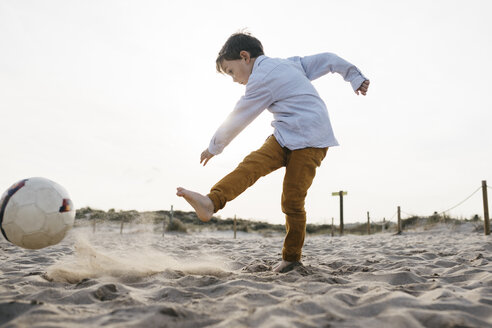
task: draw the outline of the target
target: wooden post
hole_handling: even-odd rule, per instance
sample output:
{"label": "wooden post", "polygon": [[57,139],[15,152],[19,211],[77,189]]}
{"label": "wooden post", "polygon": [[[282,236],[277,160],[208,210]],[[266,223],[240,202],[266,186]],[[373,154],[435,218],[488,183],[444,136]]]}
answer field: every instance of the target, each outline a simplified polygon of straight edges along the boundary
{"label": "wooden post", "polygon": [[367,234],[370,235],[371,233],[370,218],[369,212],[367,212]]}
{"label": "wooden post", "polygon": [[[173,220],[174,214],[173,209],[173,205],[171,205],[170,215],[169,220],[170,221],[169,224],[170,228],[172,228],[171,225]],[[166,225],[165,221],[165,217],[163,220],[163,231],[162,236],[164,237]]]}
{"label": "wooden post", "polygon": [[233,226],[234,230],[234,239],[236,239],[236,233],[237,225],[236,220],[237,222],[236,217],[236,215],[234,215],[234,222]]}
{"label": "wooden post", "polygon": [[383,218],[382,232],[384,232],[385,228],[385,218]]}
{"label": "wooden post", "polygon": [[340,235],[343,235],[344,226],[343,219],[343,196],[348,194],[347,193],[341,190],[337,192],[332,192],[332,196],[339,196],[340,198]]}
{"label": "wooden post", "polygon": [[340,235],[343,235],[344,226],[343,215],[343,191],[339,191],[340,203]]}
{"label": "wooden post", "polygon": [[120,234],[122,234],[123,228],[124,223],[122,219],[120,229]]}
{"label": "wooden post", "polygon": [[398,229],[397,233],[400,234],[401,234],[402,230],[401,229],[401,213],[400,206],[398,206],[397,209],[398,222],[397,223],[397,231]]}
{"label": "wooden post", "polygon": [[333,238],[334,234],[334,219],[332,216],[331,231],[331,235]]}
{"label": "wooden post", "polygon": [[489,218],[488,203],[487,188],[487,184],[486,180],[483,180],[482,183],[483,204],[484,210],[484,231],[485,235],[489,235],[490,233],[490,225]]}

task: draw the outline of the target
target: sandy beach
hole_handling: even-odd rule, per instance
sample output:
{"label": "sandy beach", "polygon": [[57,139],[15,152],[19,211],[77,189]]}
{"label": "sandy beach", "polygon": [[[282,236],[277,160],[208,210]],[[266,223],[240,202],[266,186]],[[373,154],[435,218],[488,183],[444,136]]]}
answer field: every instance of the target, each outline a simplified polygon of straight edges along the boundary
{"label": "sandy beach", "polygon": [[273,273],[270,268],[280,260],[282,236],[265,237],[249,233],[239,233],[237,239],[232,239],[232,231],[163,235],[143,225],[126,229],[121,236],[117,226],[99,227],[95,233],[88,227],[75,227],[59,245],[36,251],[25,250],[0,240],[0,327],[308,327],[492,327],[492,237],[474,232],[471,226],[454,227],[442,225],[426,230],[405,232],[401,235],[386,233],[367,236],[307,236],[303,252],[303,264],[286,273]]}

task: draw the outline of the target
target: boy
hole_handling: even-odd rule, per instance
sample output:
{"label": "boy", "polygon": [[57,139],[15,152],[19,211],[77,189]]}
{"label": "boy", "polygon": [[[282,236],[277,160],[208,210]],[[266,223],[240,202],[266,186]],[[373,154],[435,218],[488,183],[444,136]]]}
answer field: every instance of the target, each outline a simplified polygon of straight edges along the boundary
{"label": "boy", "polygon": [[216,60],[216,71],[232,76],[233,81],[246,86],[245,93],[236,104],[235,108],[214,135],[207,149],[202,152],[200,162],[205,166],[212,157],[221,153],[226,146],[250,123],[266,108],[274,115],[273,125],[274,131],[261,148],[245,157],[237,168],[213,186],[209,194],[204,195],[179,187],[176,194],[184,198],[194,209],[201,220],[206,222],[219,210],[262,177],[281,167],[286,166],[281,202],[282,210],[286,217],[286,235],[282,251],[282,261],[273,269],[278,273],[300,260],[305,235],[306,219],[304,203],[307,192],[314,178],[316,169],[324,158],[329,147],[339,145],[334,136],[326,107],[310,81],[330,72],[341,74],[345,81],[350,82],[355,93],[365,95],[368,89],[369,82],[356,67],[330,52],[312,56],[277,59],[265,57],[261,41],[246,33],[237,33],[230,36],[222,48]]}

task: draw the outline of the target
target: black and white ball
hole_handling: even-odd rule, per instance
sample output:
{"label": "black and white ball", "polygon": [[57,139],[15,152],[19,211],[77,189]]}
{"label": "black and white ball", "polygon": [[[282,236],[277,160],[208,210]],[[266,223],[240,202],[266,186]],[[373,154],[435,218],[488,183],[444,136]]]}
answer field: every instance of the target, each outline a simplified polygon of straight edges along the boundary
{"label": "black and white ball", "polygon": [[18,246],[29,249],[38,249],[59,243],[65,236],[68,230],[73,226],[75,215],[75,210],[68,192],[61,186],[55,182],[41,177],[35,177],[22,180],[13,185],[4,192],[0,200],[0,225],[3,236],[12,243]]}

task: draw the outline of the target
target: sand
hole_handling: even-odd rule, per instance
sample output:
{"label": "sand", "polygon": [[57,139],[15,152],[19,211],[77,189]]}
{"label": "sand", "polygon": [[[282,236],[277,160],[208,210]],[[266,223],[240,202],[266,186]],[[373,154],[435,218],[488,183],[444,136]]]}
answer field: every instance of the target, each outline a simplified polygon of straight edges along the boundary
{"label": "sand", "polygon": [[66,239],[56,246],[36,251],[25,250],[10,244],[4,240],[0,241],[0,327],[323,327],[492,327],[492,237],[473,232],[471,227],[456,228],[441,226],[425,231],[406,232],[399,236],[389,233],[366,236],[308,236],[304,247],[303,264],[286,273],[272,273],[271,268],[280,258],[282,236],[265,237],[241,232],[234,241],[231,232],[207,232],[187,234],[167,234],[153,233],[151,227],[126,230],[120,236],[118,227],[108,227],[92,233],[91,228],[74,228]]}

